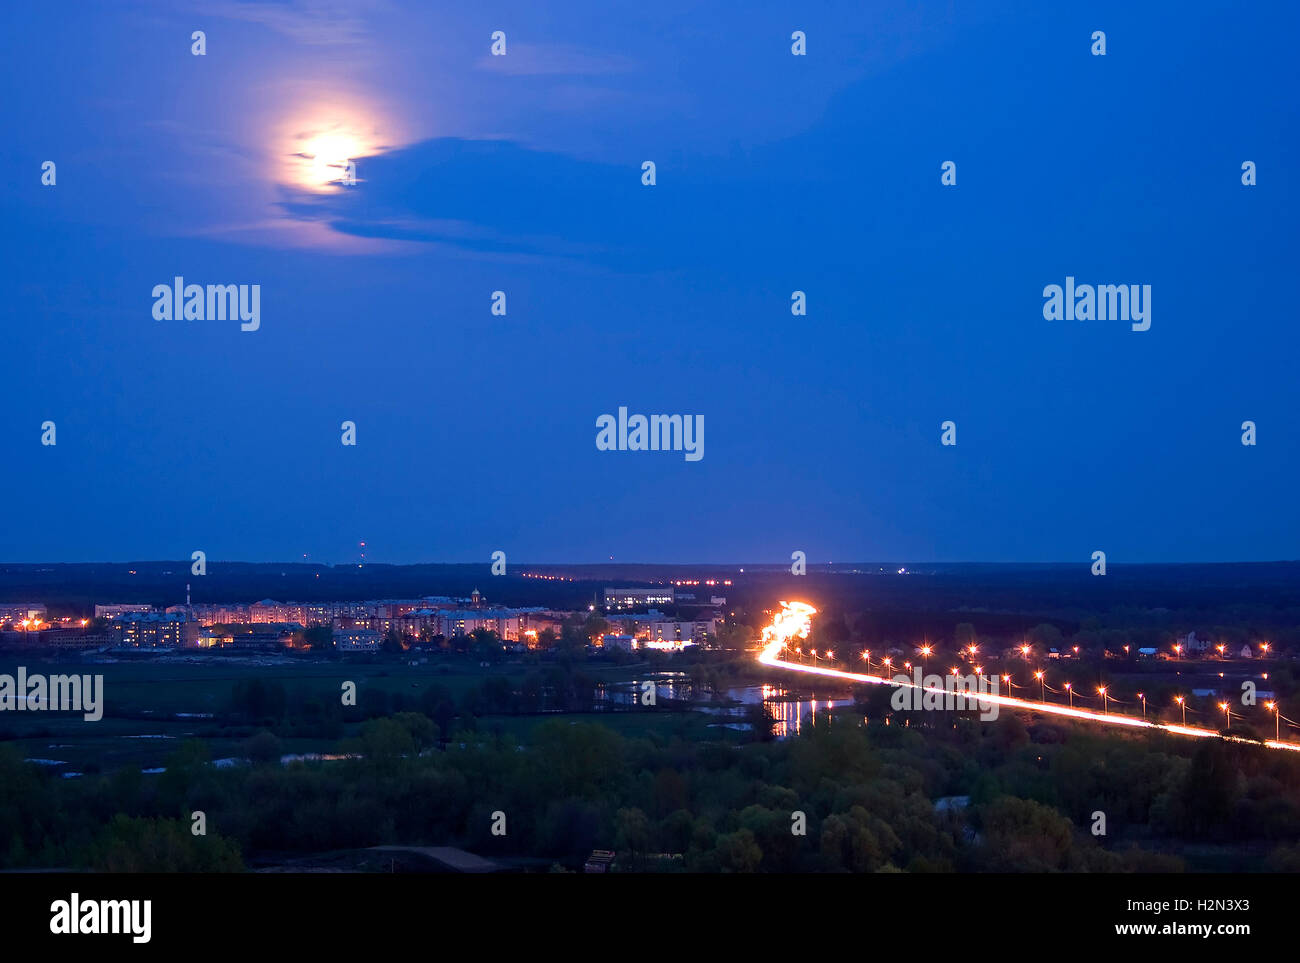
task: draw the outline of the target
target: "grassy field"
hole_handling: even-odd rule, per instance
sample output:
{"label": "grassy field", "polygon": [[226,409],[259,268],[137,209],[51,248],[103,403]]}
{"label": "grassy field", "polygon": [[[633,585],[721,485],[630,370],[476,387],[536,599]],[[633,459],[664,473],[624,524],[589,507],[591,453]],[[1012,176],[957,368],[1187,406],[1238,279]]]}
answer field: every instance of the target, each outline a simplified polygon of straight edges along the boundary
{"label": "grassy field", "polygon": [[[103,675],[106,702],[115,715],[151,711],[160,715],[213,712],[223,707],[237,681],[255,678],[280,683],[289,691],[300,690],[313,695],[339,695],[343,682],[353,681],[359,690],[373,688],[415,696],[436,682],[458,697],[467,689],[495,675],[517,680],[540,667],[513,662],[485,668],[466,661],[412,666],[404,662],[377,663],[309,661],[263,664],[217,656],[192,662],[129,661],[79,664],[7,657],[0,658],[0,673],[14,674],[19,665],[25,666],[28,673]],[[592,665],[581,669],[588,676],[601,682],[626,682],[645,677],[652,669],[643,664],[632,666]]]}
{"label": "grassy field", "polygon": [[[214,759],[244,755],[244,735],[223,733],[218,722],[208,718],[174,718],[179,713],[221,713],[227,706],[235,684],[253,678],[282,684],[287,691],[338,699],[344,682],[355,682],[358,692],[381,690],[415,699],[432,684],[443,686],[457,698],[494,675],[517,681],[540,667],[513,662],[487,668],[470,662],[411,665],[405,662],[296,661],[232,659],[219,656],[189,661],[54,662],[10,657],[0,658],[0,673],[14,675],[21,664],[29,673],[103,675],[104,718],[91,724],[80,713],[10,712],[0,713],[0,741],[14,743],[26,758],[56,760],[66,764],[56,771],[93,772],[129,767],[158,768],[183,739],[204,738]],[[655,734],[727,741],[743,738],[743,734],[714,725],[719,719],[700,712],[662,710],[526,715],[489,715],[478,718],[478,731],[522,739],[537,724],[555,718],[604,724],[626,735]],[[581,670],[588,676],[603,683],[627,683],[647,677],[651,668],[643,664],[630,666],[588,665]],[[283,739],[284,754],[334,752],[338,741],[326,739]],[[345,737],[355,734],[357,725],[347,725]]]}

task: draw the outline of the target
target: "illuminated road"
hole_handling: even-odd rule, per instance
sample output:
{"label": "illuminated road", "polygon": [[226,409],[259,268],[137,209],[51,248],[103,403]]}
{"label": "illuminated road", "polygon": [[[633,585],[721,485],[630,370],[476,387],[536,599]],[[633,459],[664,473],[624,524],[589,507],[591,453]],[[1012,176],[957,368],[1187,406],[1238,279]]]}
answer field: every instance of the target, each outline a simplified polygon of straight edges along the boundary
{"label": "illuminated road", "polygon": [[[844,671],[817,665],[812,666],[784,661],[779,657],[791,639],[805,637],[808,616],[816,611],[800,603],[782,603],[802,607],[779,615],[772,625],[764,629],[764,644],[757,658],[758,662],[769,667],[850,682],[892,686],[953,695],[950,690],[937,686],[919,686],[912,682],[882,676]],[[1200,738],[1217,737],[1230,741],[1300,752],[1300,744],[1268,740],[1263,743],[1237,736],[1225,736],[1214,730],[1191,726],[1155,723],[1122,714],[1102,713],[1055,704],[990,693],[978,693],[978,700],[1013,708],[1113,726],[1166,731],[1177,735]],[[802,624],[802,630],[791,628]]]}

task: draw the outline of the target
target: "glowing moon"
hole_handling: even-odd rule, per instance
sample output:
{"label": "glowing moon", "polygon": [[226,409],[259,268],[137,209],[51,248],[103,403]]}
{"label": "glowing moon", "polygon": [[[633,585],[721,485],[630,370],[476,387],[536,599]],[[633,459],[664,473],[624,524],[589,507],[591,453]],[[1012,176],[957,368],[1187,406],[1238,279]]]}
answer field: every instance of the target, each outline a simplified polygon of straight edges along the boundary
{"label": "glowing moon", "polygon": [[316,136],[302,150],[303,157],[308,163],[304,176],[306,186],[319,188],[343,180],[348,176],[349,161],[354,161],[361,153],[357,139],[351,135],[343,133],[329,133]]}
{"label": "glowing moon", "polygon": [[403,140],[402,133],[376,101],[367,101],[354,92],[347,95],[320,93],[313,94],[307,104],[286,113],[277,124],[278,130],[271,142],[281,145],[279,157],[281,164],[276,179],[286,185],[316,193],[330,193],[363,179],[358,159],[379,155]]}

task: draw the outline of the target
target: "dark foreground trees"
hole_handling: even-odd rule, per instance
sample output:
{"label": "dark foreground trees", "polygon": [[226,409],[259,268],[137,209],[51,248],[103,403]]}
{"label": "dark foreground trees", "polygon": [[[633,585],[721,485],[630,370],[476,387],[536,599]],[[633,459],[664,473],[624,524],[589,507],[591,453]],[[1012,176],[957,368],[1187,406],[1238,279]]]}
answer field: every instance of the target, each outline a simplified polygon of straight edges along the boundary
{"label": "dark foreground trees", "polygon": [[[770,742],[692,741],[675,734],[640,737],[559,716],[518,736],[482,720],[477,730],[446,731],[422,711],[407,710],[357,723],[337,746],[349,759],[281,765],[279,737],[255,732],[246,748],[256,764],[215,767],[202,741],[182,743],[157,775],[126,769],[59,780],[0,744],[0,868],[48,867],[172,871],[236,871],[273,854],[311,854],[383,844],[458,845],[492,858],[578,868],[593,848],[617,849],[620,869],[722,872],[1161,871],[1184,868],[1179,854],[1192,842],[1216,847],[1220,861],[1240,852],[1240,868],[1294,867],[1300,858],[1300,766],[1286,754],[1241,744],[1103,733],[1011,716],[991,724],[934,713],[926,719],[880,716],[865,724],[860,709],[806,726],[797,738]],[[191,833],[194,812],[204,813],[206,834]],[[250,689],[248,704],[264,711],[269,700]],[[1105,834],[1093,835],[1097,812],[1105,815]],[[448,701],[434,692],[426,702],[436,711]],[[492,831],[503,817],[506,833]]]}

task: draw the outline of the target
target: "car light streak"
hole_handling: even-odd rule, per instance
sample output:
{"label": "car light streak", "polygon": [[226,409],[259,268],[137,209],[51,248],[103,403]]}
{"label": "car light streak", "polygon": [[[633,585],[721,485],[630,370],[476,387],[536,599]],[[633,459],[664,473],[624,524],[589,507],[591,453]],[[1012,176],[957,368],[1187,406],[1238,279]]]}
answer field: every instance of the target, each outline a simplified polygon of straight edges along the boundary
{"label": "car light streak", "polygon": [[[805,665],[783,661],[780,656],[792,639],[807,638],[811,617],[817,611],[804,603],[782,603],[783,609],[763,631],[763,644],[757,659],[759,663],[770,667],[851,682],[917,689],[923,692],[952,693],[939,686],[919,686],[912,682],[888,677],[834,669],[824,665]],[[1111,713],[1099,713],[1067,706],[989,693],[970,694],[970,698],[1018,709],[1109,725],[1140,729],[1160,730],[1183,736],[1202,738],[1217,737],[1228,741],[1300,752],[1300,744],[1268,740],[1260,742],[1238,736],[1224,735],[1218,731],[1191,726],[1154,723],[1135,717]]]}

